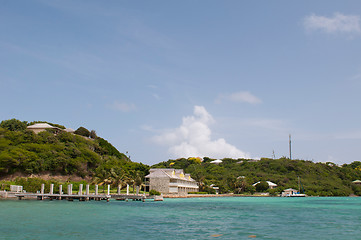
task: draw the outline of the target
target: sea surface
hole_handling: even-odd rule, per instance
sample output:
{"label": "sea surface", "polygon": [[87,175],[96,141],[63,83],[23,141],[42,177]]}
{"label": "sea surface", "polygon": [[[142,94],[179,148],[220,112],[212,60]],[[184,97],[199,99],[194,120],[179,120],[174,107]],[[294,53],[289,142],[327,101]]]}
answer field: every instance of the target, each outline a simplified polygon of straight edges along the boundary
{"label": "sea surface", "polygon": [[166,199],[162,202],[149,201],[145,202],[97,201],[84,202],[22,200],[0,200],[0,239],[173,239],[316,239],[361,239],[361,198],[337,197],[280,198],[262,197],[221,197],[213,198]]}

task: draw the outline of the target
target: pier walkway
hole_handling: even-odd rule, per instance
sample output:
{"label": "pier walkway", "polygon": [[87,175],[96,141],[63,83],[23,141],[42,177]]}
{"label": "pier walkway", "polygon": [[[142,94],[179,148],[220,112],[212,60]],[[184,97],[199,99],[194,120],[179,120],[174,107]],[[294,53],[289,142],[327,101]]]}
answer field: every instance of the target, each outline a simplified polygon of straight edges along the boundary
{"label": "pier walkway", "polygon": [[164,197],[160,196],[147,196],[144,194],[129,194],[129,188],[127,185],[127,194],[120,194],[120,188],[118,188],[118,194],[110,194],[110,188],[109,184],[107,194],[98,194],[98,185],[95,185],[95,193],[89,193],[89,185],[86,185],[86,190],[87,191],[83,192],[83,186],[81,183],[79,186],[79,191],[73,195],[73,188],[72,184],[68,185],[67,194],[63,193],[62,189],[62,185],[59,185],[59,193],[54,193],[54,184],[50,185],[50,193],[44,193],[45,186],[42,183],[41,190],[37,193],[33,193],[19,192],[14,194],[19,200],[24,199],[31,199],[46,200],[44,199],[53,200],[65,200],[72,201],[76,200],[83,201],[88,201],[92,200],[99,201],[104,200],[109,201],[111,198],[122,201],[130,201],[128,200],[137,201],[144,201],[148,199],[156,201],[162,201]]}

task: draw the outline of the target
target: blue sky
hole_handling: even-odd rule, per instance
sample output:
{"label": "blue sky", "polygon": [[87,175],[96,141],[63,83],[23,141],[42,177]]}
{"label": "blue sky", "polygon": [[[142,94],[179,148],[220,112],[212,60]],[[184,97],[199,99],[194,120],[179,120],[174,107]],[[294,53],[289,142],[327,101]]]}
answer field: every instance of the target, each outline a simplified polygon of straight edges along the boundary
{"label": "blue sky", "polygon": [[324,162],[347,163],[360,159],[361,133],[361,54],[361,10],[359,1],[155,1],[60,1],[0,1],[0,120],[15,118],[26,121],[42,120],[60,124],[76,129],[80,126],[96,130],[98,135],[108,140],[122,152],[128,152],[133,161],[151,164],[180,157],[205,156],[214,158],[233,157],[246,157],[255,158],[288,156],[288,135],[292,134],[293,158]]}

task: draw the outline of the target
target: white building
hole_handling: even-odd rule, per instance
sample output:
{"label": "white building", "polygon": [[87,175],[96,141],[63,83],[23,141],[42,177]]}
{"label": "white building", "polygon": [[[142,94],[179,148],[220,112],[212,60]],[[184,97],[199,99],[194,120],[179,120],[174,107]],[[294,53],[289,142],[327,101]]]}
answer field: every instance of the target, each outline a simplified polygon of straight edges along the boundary
{"label": "white building", "polygon": [[59,131],[63,130],[57,127],[51,126],[50,124],[46,123],[38,123],[31,125],[26,128],[30,130],[31,130],[35,133],[37,134],[38,133],[44,131],[46,131],[46,129],[54,129],[56,133],[61,132]]}
{"label": "white building", "polygon": [[186,194],[189,192],[198,192],[199,188],[196,181],[190,177],[190,174],[184,174],[183,169],[171,169],[158,168],[154,169],[150,169],[150,174],[145,176],[146,180],[146,187],[150,190],[155,190],[161,193],[166,194]]}
{"label": "white building", "polygon": [[294,196],[298,194],[298,190],[290,188],[289,189],[285,189],[282,193],[281,196],[283,197],[287,197]]}
{"label": "white building", "polygon": [[18,192],[18,193],[23,191],[23,186],[15,185],[10,185],[10,191],[13,192]]}

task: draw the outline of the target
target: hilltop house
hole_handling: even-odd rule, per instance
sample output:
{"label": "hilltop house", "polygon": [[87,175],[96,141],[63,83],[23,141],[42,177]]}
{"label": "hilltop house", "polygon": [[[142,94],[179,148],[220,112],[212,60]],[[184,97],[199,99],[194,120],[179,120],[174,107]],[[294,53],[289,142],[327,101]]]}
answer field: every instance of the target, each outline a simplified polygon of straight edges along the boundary
{"label": "hilltop house", "polygon": [[190,177],[190,174],[184,174],[183,169],[172,169],[158,168],[156,169],[150,169],[150,174],[145,176],[146,188],[148,190],[155,190],[160,192],[164,194],[186,194],[189,192],[198,192],[199,188],[196,181]]}
{"label": "hilltop house", "polygon": [[50,124],[46,123],[37,123],[32,125],[31,125],[26,128],[30,130],[31,130],[35,133],[37,134],[43,131],[46,131],[48,129],[54,129],[56,134],[60,132],[61,131],[63,130],[57,127],[51,126]]}

